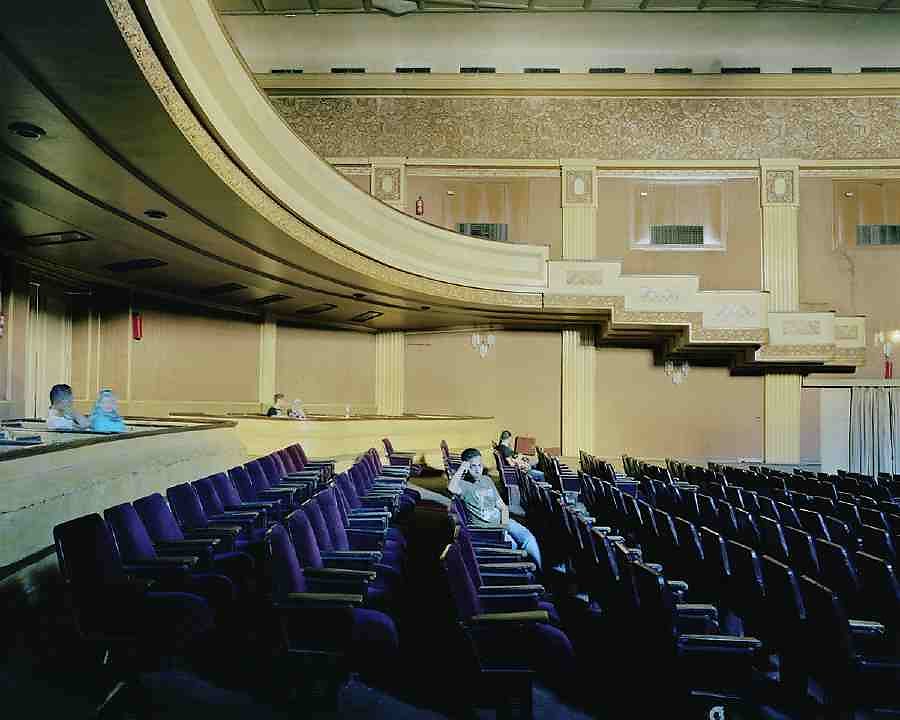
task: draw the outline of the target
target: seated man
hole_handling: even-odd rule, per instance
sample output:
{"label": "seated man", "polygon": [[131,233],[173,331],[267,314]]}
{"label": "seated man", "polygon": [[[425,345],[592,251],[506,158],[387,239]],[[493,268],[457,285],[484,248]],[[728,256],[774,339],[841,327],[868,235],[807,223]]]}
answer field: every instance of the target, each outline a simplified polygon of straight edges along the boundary
{"label": "seated man", "polygon": [[267,410],[266,415],[267,417],[284,416],[288,415],[284,400],[284,394],[280,393],[275,393],[273,400],[273,405]]}
{"label": "seated man", "polygon": [[489,524],[502,525],[508,534],[520,549],[524,550],[536,565],[541,569],[541,556],[537,540],[528,528],[509,517],[509,510],[501,498],[491,478],[484,474],[482,457],[478,449],[468,448],[461,453],[461,464],[450,480],[448,488],[451,493],[461,497],[471,518],[478,522]]}
{"label": "seated man", "polygon": [[535,481],[544,481],[544,473],[533,467],[533,464],[527,457],[516,452],[513,447],[513,439],[510,430],[503,430],[500,436],[497,450],[506,461],[509,464],[520,469],[525,472]]}
{"label": "seated man", "polygon": [[88,418],[76,412],[73,407],[73,390],[68,384],[57,384],[52,387],[49,394],[50,402],[50,407],[47,414],[47,428],[51,430],[65,430],[88,429],[90,425]]}

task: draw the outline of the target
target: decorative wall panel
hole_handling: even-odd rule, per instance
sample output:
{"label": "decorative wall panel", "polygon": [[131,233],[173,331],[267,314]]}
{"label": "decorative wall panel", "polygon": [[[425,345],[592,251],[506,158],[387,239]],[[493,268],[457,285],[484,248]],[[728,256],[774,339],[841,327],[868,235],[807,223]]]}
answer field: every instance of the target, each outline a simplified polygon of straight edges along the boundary
{"label": "decorative wall panel", "polygon": [[272,97],[275,107],[304,140],[323,156],[395,156],[461,158],[484,157],[513,158],[698,159],[808,158],[812,159],[900,157],[900,99],[887,97],[725,98],[462,97],[297,97]]}

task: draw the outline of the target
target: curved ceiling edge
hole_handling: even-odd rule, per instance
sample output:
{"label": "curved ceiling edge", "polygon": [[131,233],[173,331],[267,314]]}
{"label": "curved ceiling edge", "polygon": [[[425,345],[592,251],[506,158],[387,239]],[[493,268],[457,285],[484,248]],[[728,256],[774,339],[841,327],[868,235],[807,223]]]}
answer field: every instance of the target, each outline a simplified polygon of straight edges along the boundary
{"label": "curved ceiling edge", "polygon": [[[241,62],[208,1],[145,0],[156,30],[199,109],[232,153],[230,157],[200,122],[180,94],[147,39],[127,0],[106,1],[139,67],[178,128],[213,171],[252,208],[297,241],[333,261],[374,278],[412,290],[470,302],[519,306],[540,306],[540,292],[547,288],[547,247],[509,245],[478,240],[427,225],[385,205],[353,186],[301,142],[282,120]],[[247,173],[231,159],[239,158]]]}

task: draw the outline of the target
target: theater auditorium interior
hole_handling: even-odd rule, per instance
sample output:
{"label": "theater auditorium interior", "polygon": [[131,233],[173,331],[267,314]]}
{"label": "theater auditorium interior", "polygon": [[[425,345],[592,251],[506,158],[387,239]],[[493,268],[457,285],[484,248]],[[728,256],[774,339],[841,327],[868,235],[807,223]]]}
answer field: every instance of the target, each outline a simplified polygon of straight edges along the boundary
{"label": "theater auditorium interior", "polygon": [[6,0],[0,6],[0,706],[4,717],[128,719],[535,718],[856,719],[900,715],[900,379],[893,379],[900,327],[900,0]]}

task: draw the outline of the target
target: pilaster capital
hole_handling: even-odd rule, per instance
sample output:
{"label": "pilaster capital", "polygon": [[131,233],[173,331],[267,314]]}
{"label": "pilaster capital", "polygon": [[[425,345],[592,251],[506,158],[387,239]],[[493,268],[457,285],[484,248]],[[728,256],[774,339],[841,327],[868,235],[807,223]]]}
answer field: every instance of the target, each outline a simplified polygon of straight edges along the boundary
{"label": "pilaster capital", "polygon": [[595,179],[595,164],[581,160],[574,160],[560,159],[562,190],[562,207],[597,207],[597,185]]}
{"label": "pilaster capital", "polygon": [[371,157],[370,193],[376,198],[399,209],[404,210],[406,195],[406,176],[405,157]]}
{"label": "pilaster capital", "polygon": [[799,160],[793,159],[760,159],[760,201],[762,207],[775,206],[799,206]]}

